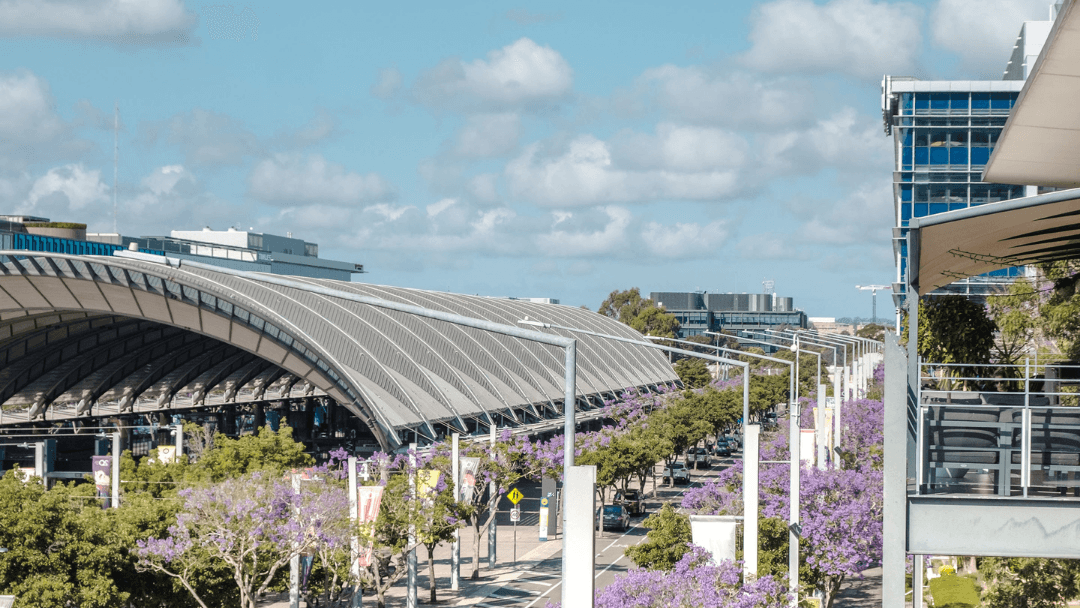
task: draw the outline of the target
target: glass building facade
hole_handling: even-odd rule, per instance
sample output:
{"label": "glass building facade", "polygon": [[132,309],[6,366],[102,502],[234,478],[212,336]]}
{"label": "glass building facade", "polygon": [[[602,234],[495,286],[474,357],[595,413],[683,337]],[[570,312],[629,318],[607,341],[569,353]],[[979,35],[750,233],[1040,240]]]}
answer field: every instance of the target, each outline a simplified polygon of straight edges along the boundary
{"label": "glass building facade", "polygon": [[[914,79],[886,77],[883,86],[883,115],[885,131],[893,137],[895,160],[893,173],[894,249],[896,272],[894,294],[902,294],[907,265],[906,236],[908,223],[912,219],[1025,196],[1032,193],[1025,186],[982,183],[981,175],[1023,84],[1023,80],[981,81],[923,81]],[[1010,268],[960,281],[942,289],[940,293],[959,293],[977,298],[1000,291],[1016,277],[1024,274],[1024,268]]]}

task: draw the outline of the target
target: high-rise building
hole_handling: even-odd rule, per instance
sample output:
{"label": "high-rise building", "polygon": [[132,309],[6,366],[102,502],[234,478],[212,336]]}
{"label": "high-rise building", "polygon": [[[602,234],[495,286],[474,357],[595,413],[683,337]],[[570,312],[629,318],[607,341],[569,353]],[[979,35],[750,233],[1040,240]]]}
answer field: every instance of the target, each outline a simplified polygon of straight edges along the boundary
{"label": "high-rise building", "polygon": [[[894,218],[893,247],[896,273],[893,294],[898,305],[902,300],[907,264],[906,237],[909,220],[978,205],[1037,194],[1036,188],[1020,185],[991,184],[982,181],[982,173],[1012,108],[1051,28],[1057,7],[1051,6],[1051,21],[1024,22],[1002,80],[974,80],[929,81],[908,77],[886,76],[883,81],[882,109],[885,133],[893,137],[895,160],[893,170],[893,202]],[[1026,270],[1022,266],[992,272],[982,276],[960,280],[935,293],[957,293],[978,299],[1000,291]]]}

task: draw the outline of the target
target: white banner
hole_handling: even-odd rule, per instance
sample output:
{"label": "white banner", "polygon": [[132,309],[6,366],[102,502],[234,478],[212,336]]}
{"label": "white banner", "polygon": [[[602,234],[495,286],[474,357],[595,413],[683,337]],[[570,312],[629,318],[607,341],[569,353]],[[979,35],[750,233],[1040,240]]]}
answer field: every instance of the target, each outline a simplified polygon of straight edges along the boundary
{"label": "white banner", "polygon": [[812,429],[801,429],[800,446],[800,460],[812,466],[816,466],[816,431]]}
{"label": "white banner", "polygon": [[715,563],[719,563],[724,560],[736,560],[736,530],[737,520],[731,516],[690,515],[690,520],[692,535],[692,542],[710,552]]}

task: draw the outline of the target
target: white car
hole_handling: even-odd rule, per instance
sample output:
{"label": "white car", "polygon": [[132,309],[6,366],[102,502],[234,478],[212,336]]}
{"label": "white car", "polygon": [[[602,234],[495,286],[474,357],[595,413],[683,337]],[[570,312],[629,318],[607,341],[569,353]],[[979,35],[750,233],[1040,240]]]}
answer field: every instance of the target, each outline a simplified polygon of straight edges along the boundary
{"label": "white car", "polygon": [[666,481],[673,478],[674,483],[690,483],[690,473],[683,463],[677,462],[669,466],[665,467],[663,475],[663,480]]}

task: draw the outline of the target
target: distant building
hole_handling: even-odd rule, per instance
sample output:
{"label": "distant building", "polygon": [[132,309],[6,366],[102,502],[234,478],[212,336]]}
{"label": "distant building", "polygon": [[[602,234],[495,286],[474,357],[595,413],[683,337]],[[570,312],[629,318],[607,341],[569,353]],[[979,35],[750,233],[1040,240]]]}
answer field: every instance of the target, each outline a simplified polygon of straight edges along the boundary
{"label": "distant building", "polygon": [[651,292],[650,299],[678,319],[680,324],[679,338],[702,334],[706,331],[740,333],[783,326],[807,328],[808,318],[804,312],[795,308],[791,297],[778,297],[774,294],[712,294],[705,292]]}
{"label": "distant building", "polygon": [[191,260],[223,267],[275,274],[350,281],[352,274],[364,272],[363,265],[319,258],[317,244],[286,236],[235,230],[216,231],[206,227],[200,231],[172,231],[169,237],[129,237],[114,233],[87,233],[85,224],[51,221],[47,218],[9,215],[0,217],[0,246],[4,249],[39,251],[80,255],[111,255],[114,251],[122,249]]}

